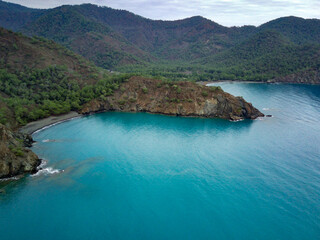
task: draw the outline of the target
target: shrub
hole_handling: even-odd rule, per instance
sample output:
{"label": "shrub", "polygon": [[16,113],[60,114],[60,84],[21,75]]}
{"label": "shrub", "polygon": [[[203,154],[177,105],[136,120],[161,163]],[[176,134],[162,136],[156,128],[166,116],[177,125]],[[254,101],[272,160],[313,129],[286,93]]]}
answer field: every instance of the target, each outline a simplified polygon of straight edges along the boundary
{"label": "shrub", "polygon": [[143,93],[147,94],[148,93],[148,89],[145,87],[142,88]]}
{"label": "shrub", "polygon": [[6,113],[5,109],[0,109],[0,122],[1,124],[5,124],[7,122]]}
{"label": "shrub", "polygon": [[219,86],[210,86],[210,90],[211,92],[218,91],[222,90],[223,89]]}
{"label": "shrub", "polygon": [[132,103],[136,102],[138,100],[135,98],[129,98],[129,101]]}
{"label": "shrub", "polygon": [[127,101],[123,99],[122,100],[118,100],[118,104],[121,105],[127,104],[126,103]]}
{"label": "shrub", "polygon": [[14,147],[10,146],[9,149],[17,156],[22,156],[20,157],[24,156],[24,155],[23,151],[21,147]]}
{"label": "shrub", "polygon": [[201,93],[203,97],[207,97],[208,96],[208,92],[206,91],[202,91],[202,93]]}

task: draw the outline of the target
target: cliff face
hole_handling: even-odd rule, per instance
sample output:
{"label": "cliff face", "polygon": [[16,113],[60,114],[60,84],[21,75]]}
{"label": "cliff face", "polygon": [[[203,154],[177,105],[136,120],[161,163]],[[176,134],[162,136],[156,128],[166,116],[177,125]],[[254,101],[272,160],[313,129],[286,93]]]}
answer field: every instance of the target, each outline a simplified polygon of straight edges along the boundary
{"label": "cliff face", "polygon": [[218,87],[211,87],[203,86],[190,82],[165,82],[160,80],[148,79],[140,77],[131,77],[128,82],[122,84],[120,89],[115,92],[113,96],[93,100],[85,105],[80,112],[86,114],[102,111],[122,111],[159,113],[169,115],[206,117],[211,118],[220,118],[233,120],[250,119],[254,119],[264,115],[241,97],[235,97],[225,92]]}
{"label": "cliff face", "polygon": [[26,147],[30,147],[32,143],[32,139],[29,137],[23,136],[20,134],[15,134],[5,127],[4,125],[0,124],[0,178],[6,178],[26,173],[31,173],[35,172],[41,161],[31,150],[24,148]]}

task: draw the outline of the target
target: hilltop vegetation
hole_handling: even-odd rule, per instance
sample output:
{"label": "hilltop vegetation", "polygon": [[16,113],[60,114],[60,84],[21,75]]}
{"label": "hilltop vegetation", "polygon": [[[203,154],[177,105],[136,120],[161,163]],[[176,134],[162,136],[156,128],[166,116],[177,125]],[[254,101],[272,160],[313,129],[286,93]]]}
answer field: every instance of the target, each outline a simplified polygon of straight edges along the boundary
{"label": "hilltop vegetation", "polygon": [[[174,79],[205,80],[230,80],[235,79],[264,81],[280,77],[291,76],[297,73],[311,70],[319,73],[320,29],[320,19],[306,19],[294,17],[285,17],[274,20],[257,27],[249,26],[228,28],[199,16],[176,21],[156,21],[144,18],[124,10],[116,10],[106,7],[100,7],[90,4],[67,6],[46,10],[31,9],[0,1],[0,12],[7,14],[0,15],[0,25],[4,26],[31,36],[35,35],[54,40],[88,59],[97,65],[106,69],[162,77],[170,77]],[[16,20],[10,17],[10,13],[19,15]]]}

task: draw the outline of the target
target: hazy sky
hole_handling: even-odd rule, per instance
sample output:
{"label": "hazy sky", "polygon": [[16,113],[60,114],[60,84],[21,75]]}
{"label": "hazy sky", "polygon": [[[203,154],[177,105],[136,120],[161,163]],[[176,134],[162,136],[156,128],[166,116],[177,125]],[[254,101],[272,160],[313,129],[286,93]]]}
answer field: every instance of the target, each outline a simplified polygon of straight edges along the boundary
{"label": "hazy sky", "polygon": [[6,0],[9,2],[17,3],[26,6],[36,8],[51,8],[66,4],[72,4],[91,3],[103,6],[106,6],[118,9],[124,9],[145,17],[152,19],[173,20],[180,19],[197,15],[201,15],[218,23],[227,26],[259,25],[273,19],[284,16],[297,16],[307,18],[320,18],[320,0],[77,0]]}

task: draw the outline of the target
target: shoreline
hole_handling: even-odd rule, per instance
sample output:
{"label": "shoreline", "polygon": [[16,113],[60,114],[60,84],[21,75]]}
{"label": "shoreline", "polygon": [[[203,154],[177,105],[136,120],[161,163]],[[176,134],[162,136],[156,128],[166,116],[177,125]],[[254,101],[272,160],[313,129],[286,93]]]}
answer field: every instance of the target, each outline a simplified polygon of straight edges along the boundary
{"label": "shoreline", "polygon": [[49,127],[52,125],[56,124],[69,120],[83,116],[80,114],[74,111],[68,113],[57,116],[52,116],[42,119],[31,122],[24,126],[19,129],[19,132],[31,135],[37,131],[38,131],[44,128]]}
{"label": "shoreline", "polygon": [[228,83],[237,83],[254,84],[281,84],[298,85],[304,85],[315,86],[319,86],[320,84],[320,83],[313,83],[297,82],[293,82],[275,81],[265,81],[267,82],[259,81],[251,81],[233,80],[219,80],[217,81],[197,81],[196,83],[204,86],[208,86],[210,84]]}
{"label": "shoreline", "polygon": [[269,82],[255,81],[250,81],[234,80],[220,80],[216,81],[201,81],[195,82],[201,85],[205,85],[206,86],[210,84],[227,83],[251,83],[258,84],[267,83]]}

